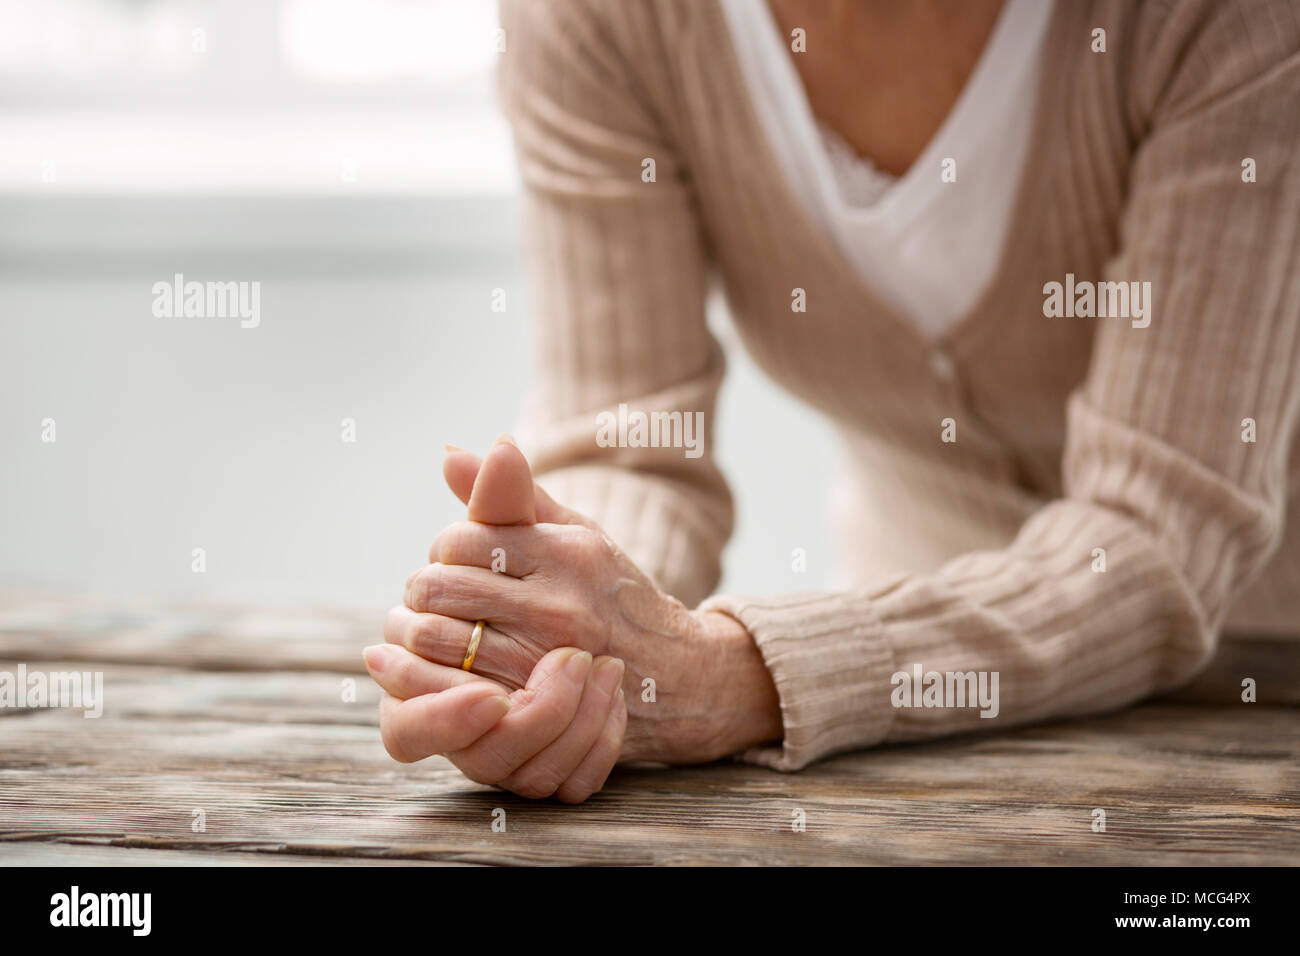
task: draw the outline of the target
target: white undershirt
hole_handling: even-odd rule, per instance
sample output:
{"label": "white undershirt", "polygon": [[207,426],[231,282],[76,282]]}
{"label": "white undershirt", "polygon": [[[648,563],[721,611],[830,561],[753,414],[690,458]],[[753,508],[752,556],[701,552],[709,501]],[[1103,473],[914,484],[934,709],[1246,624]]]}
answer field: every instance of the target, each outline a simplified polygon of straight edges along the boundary
{"label": "white undershirt", "polygon": [[[939,131],[901,178],[879,170],[812,115],[790,49],[765,0],[721,0],[751,101],[787,180],[812,220],[828,233],[867,286],[929,338],[938,340],[972,308],[997,268],[1030,136],[1042,46],[1054,0],[1008,0],[971,76]],[[956,182],[942,182],[941,165],[945,158],[955,159]],[[810,48],[819,41],[813,34],[805,39]]]}

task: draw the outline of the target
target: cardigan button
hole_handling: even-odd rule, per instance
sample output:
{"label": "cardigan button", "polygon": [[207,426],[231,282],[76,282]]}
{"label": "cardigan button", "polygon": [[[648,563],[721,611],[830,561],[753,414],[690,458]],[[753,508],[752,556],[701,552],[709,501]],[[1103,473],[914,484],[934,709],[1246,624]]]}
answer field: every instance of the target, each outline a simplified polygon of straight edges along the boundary
{"label": "cardigan button", "polygon": [[932,372],[940,381],[951,382],[956,378],[956,366],[950,355],[944,349],[936,348],[931,352],[929,364]]}

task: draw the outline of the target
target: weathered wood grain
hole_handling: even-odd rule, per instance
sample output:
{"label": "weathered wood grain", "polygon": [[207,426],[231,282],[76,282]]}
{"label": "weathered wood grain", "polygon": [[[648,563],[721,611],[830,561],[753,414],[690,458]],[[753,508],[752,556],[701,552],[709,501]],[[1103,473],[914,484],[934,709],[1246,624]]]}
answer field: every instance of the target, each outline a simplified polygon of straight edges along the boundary
{"label": "weathered wood grain", "polygon": [[143,849],[82,840],[70,839],[66,842],[42,841],[9,841],[3,845],[3,864],[11,866],[73,867],[107,867],[122,866],[179,867],[306,866],[453,866],[470,865],[419,860],[305,856],[284,852],[251,854],[238,851],[210,851],[192,848],[180,850],[155,848]]}
{"label": "weathered wood grain", "polygon": [[[105,665],[108,704],[102,719],[89,720],[69,711],[41,710],[0,720],[0,859],[6,863],[11,842],[55,841],[91,840],[121,847],[232,853],[252,862],[280,854],[326,858],[422,859],[449,862],[607,863],[1011,863],[1293,863],[1300,859],[1300,721],[1290,709],[1243,706],[1238,711],[1153,705],[1103,719],[840,757],[796,776],[734,764],[674,770],[620,770],[607,791],[580,808],[532,803],[470,783],[439,757],[412,767],[390,762],[379,745],[373,694],[359,681],[357,703],[343,703],[336,674],[204,673]],[[1108,832],[1091,833],[1092,808],[1107,810]],[[507,810],[507,833],[491,833],[492,810]],[[190,830],[195,807],[206,811],[206,833]],[[807,833],[791,832],[793,811],[807,814]]]}
{"label": "weathered wood grain", "polygon": [[[440,757],[411,766],[393,763],[378,742],[377,690],[365,677],[355,680],[355,701],[344,700],[341,648],[360,647],[371,617],[204,611],[175,615],[72,604],[62,625],[56,606],[0,598],[0,671],[49,660],[49,669],[101,670],[105,678],[105,711],[97,720],[66,710],[0,711],[0,864],[284,863],[770,864],[1300,864],[1300,710],[1260,703],[1208,708],[1165,700],[1097,719],[841,756],[791,776],[735,763],[666,770],[619,768],[604,791],[580,807],[532,802],[471,783]],[[258,667],[234,666],[245,649],[279,641],[289,646],[262,656]],[[1091,832],[1094,807],[1107,811],[1107,832]],[[493,809],[506,810],[507,832],[491,831]],[[193,832],[193,810],[205,811],[206,831]],[[807,832],[791,830],[796,810],[806,815]]]}
{"label": "weathered wood grain", "polygon": [[168,664],[179,668],[217,670],[318,670],[365,674],[360,650],[383,639],[384,612],[318,609],[256,609],[216,606],[131,607],[102,598],[70,597],[0,592],[0,654],[24,662],[84,660],[157,665]]}

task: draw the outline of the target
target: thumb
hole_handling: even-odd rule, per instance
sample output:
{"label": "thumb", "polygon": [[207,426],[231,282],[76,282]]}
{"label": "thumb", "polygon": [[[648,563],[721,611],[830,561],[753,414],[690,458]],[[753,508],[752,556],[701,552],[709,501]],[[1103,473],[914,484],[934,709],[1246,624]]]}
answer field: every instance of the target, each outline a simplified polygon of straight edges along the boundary
{"label": "thumb", "polygon": [[536,522],[532,474],[526,458],[508,436],[501,436],[492,446],[479,467],[468,502],[468,520],[489,524],[504,525],[532,524]]}
{"label": "thumb", "polygon": [[[484,464],[484,459],[469,451],[448,444],[443,466],[444,477],[449,487],[459,500],[468,505],[474,497],[479,473]],[[595,526],[582,515],[554,501],[542,487],[534,482],[532,486],[536,522],[557,524],[579,524],[590,527]],[[507,523],[497,521],[489,522],[471,513],[470,519],[494,523]],[[530,482],[532,469],[528,469]],[[524,459],[523,464],[526,469],[528,464]],[[523,459],[516,447],[515,452]],[[508,522],[513,523],[532,523],[528,522]]]}

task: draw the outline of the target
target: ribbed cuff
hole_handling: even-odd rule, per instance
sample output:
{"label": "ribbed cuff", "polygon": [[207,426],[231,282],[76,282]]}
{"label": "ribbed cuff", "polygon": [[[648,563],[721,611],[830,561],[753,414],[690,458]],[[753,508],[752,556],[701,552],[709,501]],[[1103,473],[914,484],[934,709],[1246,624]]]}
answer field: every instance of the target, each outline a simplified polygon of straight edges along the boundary
{"label": "ribbed cuff", "polygon": [[894,671],[894,660],[880,621],[865,596],[853,593],[806,593],[766,599],[752,599],[723,595],[713,596],[701,604],[699,610],[725,612],[746,627],[761,652],[779,695],[784,731],[782,745],[754,748],[739,755],[739,759],[783,771],[797,770],[831,754],[875,745],[886,738],[895,713],[890,701],[890,678]]}

